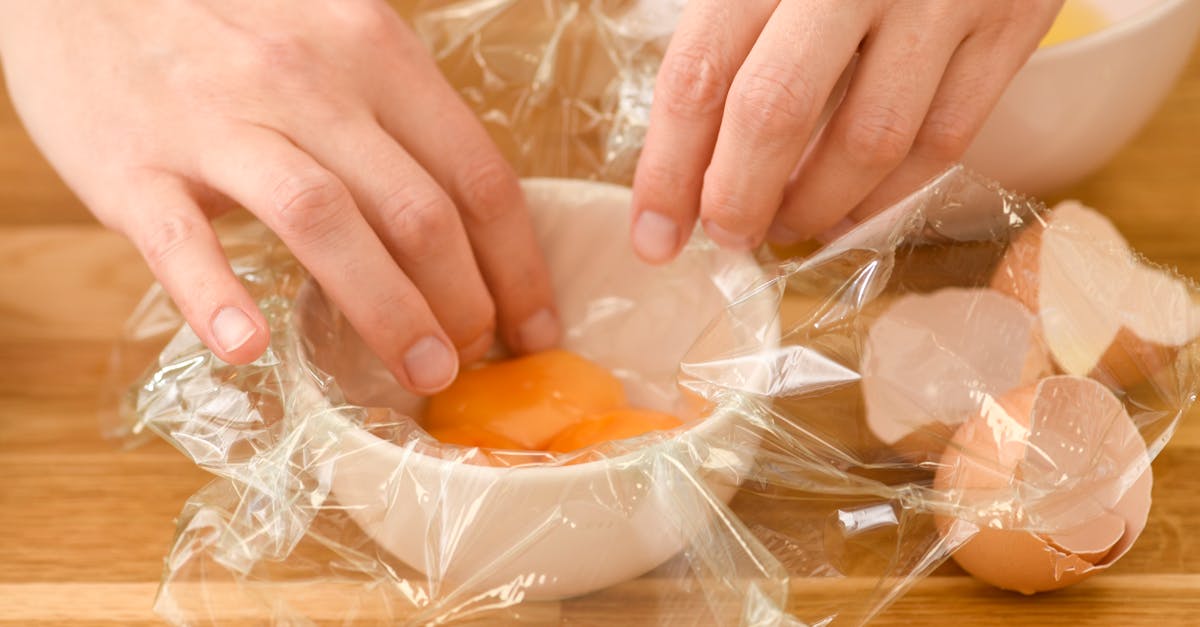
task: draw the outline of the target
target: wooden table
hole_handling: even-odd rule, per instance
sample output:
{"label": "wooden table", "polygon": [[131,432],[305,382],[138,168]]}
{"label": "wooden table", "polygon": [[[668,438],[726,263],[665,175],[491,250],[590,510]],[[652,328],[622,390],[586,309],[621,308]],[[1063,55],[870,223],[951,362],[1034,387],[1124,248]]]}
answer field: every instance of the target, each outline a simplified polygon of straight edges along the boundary
{"label": "wooden table", "polygon": [[[81,624],[136,625],[158,623],[150,608],[176,515],[185,499],[207,481],[206,475],[160,441],[126,453],[99,438],[96,412],[111,342],[150,278],[133,249],[118,237],[99,228],[38,155],[0,93],[0,625]],[[973,581],[948,564],[877,618],[877,625],[1169,625],[1200,624],[1200,420],[1191,418],[1155,463],[1154,507],[1148,527],[1132,552],[1106,574],[1062,592],[1029,599],[1003,593]],[[1156,261],[1174,265],[1192,277],[1200,277],[1200,51],[1181,82],[1152,123],[1108,167],[1066,194],[1107,210],[1137,248]],[[635,624],[621,612],[612,612],[612,620]],[[593,621],[605,616],[599,609],[588,616]]]}

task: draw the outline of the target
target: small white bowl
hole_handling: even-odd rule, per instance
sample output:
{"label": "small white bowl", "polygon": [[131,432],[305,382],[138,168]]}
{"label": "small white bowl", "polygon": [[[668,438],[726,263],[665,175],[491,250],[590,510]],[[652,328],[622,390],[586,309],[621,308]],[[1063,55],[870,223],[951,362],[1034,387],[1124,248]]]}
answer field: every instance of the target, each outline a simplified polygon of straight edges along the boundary
{"label": "small white bowl", "polygon": [[[757,449],[757,438],[742,425],[737,408],[721,406],[689,428],[610,459],[570,465],[503,468],[463,463],[420,453],[422,446],[383,441],[351,421],[348,408],[333,407],[318,377],[303,377],[294,401],[314,459],[326,461],[332,497],[380,547],[429,577],[432,596],[484,595],[544,599],[580,595],[640,576],[671,558],[721,510],[710,499],[727,502],[736,491]],[[704,241],[693,242],[674,264],[651,268],[635,258],[628,236],[629,189],[584,181],[537,179],[523,182],[525,193],[553,278],[566,333],[562,345],[599,363],[621,378],[633,405],[680,413],[685,404],[676,385],[678,365],[694,341],[738,294],[765,277],[752,256],[720,250]],[[352,402],[367,397],[414,416],[420,412],[420,401],[399,391],[369,358],[327,355],[319,360],[357,371],[340,388]],[[718,327],[732,342],[761,344],[765,353],[778,346],[779,330],[773,298],[762,298],[762,312],[751,305],[755,322]],[[299,294],[293,328],[321,327],[303,318],[327,308],[319,291],[307,286]],[[768,375],[753,358],[729,366],[753,390]],[[312,332],[297,333],[301,354],[314,354]],[[339,341],[337,352],[358,352],[358,340]]]}
{"label": "small white bowl", "polygon": [[1108,19],[1109,26],[1092,34],[1037,51],[1015,77],[963,160],[967,165],[1017,191],[1041,195],[1077,182],[1103,165],[1142,128],[1160,105],[1188,60],[1200,26],[1200,0],[1086,0]]}

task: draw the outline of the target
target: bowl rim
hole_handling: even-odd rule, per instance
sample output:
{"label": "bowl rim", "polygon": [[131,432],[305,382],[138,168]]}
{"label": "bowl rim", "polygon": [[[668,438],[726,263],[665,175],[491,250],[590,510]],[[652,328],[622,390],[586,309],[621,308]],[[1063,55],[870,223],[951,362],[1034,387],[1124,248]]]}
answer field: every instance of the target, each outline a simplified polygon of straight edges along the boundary
{"label": "bowl rim", "polygon": [[[740,413],[735,405],[740,403],[726,401],[715,405],[707,415],[689,424],[664,432],[671,435],[617,456],[578,463],[565,463],[571,458],[565,457],[560,461],[511,466],[496,466],[467,463],[455,458],[446,458],[424,453],[416,445],[395,443],[377,436],[345,415],[346,407],[332,403],[319,391],[311,377],[300,376],[298,385],[305,387],[318,405],[311,407],[304,417],[305,428],[333,427],[340,431],[339,439],[348,437],[362,441],[354,450],[361,450],[367,447],[383,447],[382,454],[405,457],[405,463],[431,467],[457,468],[457,472],[473,473],[476,477],[519,474],[522,481],[542,482],[547,481],[559,482],[579,479],[586,476],[645,464],[645,456],[664,449],[685,446],[692,450],[691,440],[735,419]],[[585,190],[601,191],[607,195],[631,197],[631,188],[613,183],[554,177],[532,177],[521,179],[521,191],[564,189],[581,193]],[[725,306],[758,291],[769,277],[750,252],[736,254],[736,263],[747,270],[755,272],[757,278]],[[298,330],[298,318],[294,309],[289,324],[293,328],[292,351],[297,360],[306,354],[304,336]],[[782,337],[777,317],[773,322],[764,351],[776,350]],[[315,288],[315,282],[310,276],[299,289],[294,301],[299,301],[303,294]],[[305,357],[293,367],[305,368],[311,362]],[[433,440],[436,446],[448,446],[466,450],[474,448],[444,444]],[[421,428],[426,437],[432,437]]]}
{"label": "bowl rim", "polygon": [[1157,0],[1154,4],[1124,19],[1109,23],[1100,29],[1082,36],[1042,48],[1036,49],[1030,57],[1029,63],[1051,62],[1057,58],[1083,52],[1093,47],[1103,46],[1125,37],[1165,18],[1195,0]]}

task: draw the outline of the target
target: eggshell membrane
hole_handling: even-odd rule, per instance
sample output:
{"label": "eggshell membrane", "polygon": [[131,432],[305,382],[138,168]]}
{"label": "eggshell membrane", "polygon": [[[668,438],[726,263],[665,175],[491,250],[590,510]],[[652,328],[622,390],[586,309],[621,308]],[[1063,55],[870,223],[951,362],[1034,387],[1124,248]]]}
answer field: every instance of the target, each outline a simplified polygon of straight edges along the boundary
{"label": "eggshell membrane", "polygon": [[[937,489],[956,494],[963,505],[977,504],[983,519],[974,523],[939,515],[936,525],[945,537],[971,537],[954,555],[954,560],[970,574],[1000,588],[1031,594],[1066,587],[1108,567],[1127,552],[1143,529],[1149,512],[1152,478],[1144,442],[1119,400],[1100,383],[1083,377],[1055,376],[1005,395],[961,426],[943,457],[934,483]],[[1036,533],[1019,528],[1036,516],[1037,526],[1064,530],[1051,533]],[[1124,481],[1128,469],[1144,465],[1144,469],[1129,486]],[[1017,494],[1036,498],[1032,503],[1010,504],[1015,484]],[[1064,477],[1076,482],[1061,485]],[[1096,477],[1080,483],[1078,477]]]}
{"label": "eggshell membrane", "polygon": [[1130,387],[1157,373],[1174,360],[1177,349],[1200,336],[1200,310],[1186,284],[1170,274],[1142,264],[1135,257],[1128,244],[1107,218],[1075,201],[1062,202],[1048,213],[1047,223],[1033,223],[1013,241],[993,276],[992,287],[1019,300],[1039,316],[1042,332],[1052,358],[1068,374],[1091,375],[1117,387]]}
{"label": "eggshell membrane", "polygon": [[1037,334],[1035,317],[1017,301],[993,290],[974,288],[947,288],[928,294],[909,294],[896,299],[873,323],[864,344],[860,370],[868,427],[881,441],[912,457],[932,458],[948,442],[955,426],[980,409],[981,400],[1027,384],[1050,371],[1050,362]]}

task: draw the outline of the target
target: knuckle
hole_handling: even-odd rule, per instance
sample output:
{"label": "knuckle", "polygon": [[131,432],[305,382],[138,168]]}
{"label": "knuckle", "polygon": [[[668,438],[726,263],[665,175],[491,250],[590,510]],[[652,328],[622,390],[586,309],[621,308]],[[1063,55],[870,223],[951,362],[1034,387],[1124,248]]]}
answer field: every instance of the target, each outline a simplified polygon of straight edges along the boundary
{"label": "knuckle", "polygon": [[1037,7],[1030,5],[1035,4],[1049,5],[1053,3],[1043,3],[1039,2],[1031,3],[1018,0],[1014,2],[996,3],[988,3],[995,5],[989,7],[990,13],[987,20],[981,20],[979,31],[985,34],[999,36],[1029,20],[1028,16],[1037,14]]}
{"label": "knuckle", "polygon": [[815,109],[815,91],[797,68],[764,64],[746,70],[735,79],[730,107],[730,114],[733,120],[745,129],[762,136],[785,135],[806,124]]}
{"label": "knuckle", "polygon": [[337,11],[347,34],[359,41],[378,42],[386,39],[389,31],[387,16],[385,12],[386,7],[380,3],[372,1],[360,1],[356,2],[331,3],[330,8]]}
{"label": "knuckle", "polygon": [[357,314],[361,328],[374,330],[387,340],[374,342],[370,345],[386,363],[403,363],[404,353],[409,343],[408,338],[416,338],[427,333],[436,331],[436,322],[429,318],[427,305],[417,292],[399,292],[388,290],[370,296],[369,306],[363,307]]}
{"label": "knuckle", "polygon": [[720,111],[724,103],[729,80],[719,61],[721,55],[712,46],[700,43],[684,43],[667,55],[660,70],[659,83],[669,112],[682,115],[699,115]]}
{"label": "knuckle", "polygon": [[881,104],[868,107],[854,115],[848,121],[841,138],[845,151],[853,162],[868,165],[888,165],[900,162],[910,150],[916,131],[916,126],[909,118],[893,107]]}
{"label": "knuckle", "polygon": [[324,237],[334,230],[339,214],[344,211],[349,198],[346,188],[331,174],[321,169],[287,175],[277,184],[272,193],[270,210],[276,229],[282,237],[307,241]]}
{"label": "knuckle", "polygon": [[397,239],[400,254],[411,260],[420,261],[433,257],[445,250],[446,240],[453,236],[456,229],[456,214],[453,204],[441,192],[414,192],[410,190],[403,190],[392,194],[380,204],[381,216]]}
{"label": "knuckle", "polygon": [[158,268],[167,264],[172,256],[187,246],[193,239],[195,233],[200,226],[197,219],[175,214],[157,216],[145,229],[140,244],[144,256],[150,266]]}
{"label": "knuckle", "polygon": [[464,205],[462,209],[465,216],[473,223],[485,226],[496,223],[518,207],[521,194],[516,175],[510,166],[499,157],[480,160],[472,167],[463,168],[459,186],[461,199]]}
{"label": "knuckle", "polygon": [[689,179],[693,178],[680,172],[678,168],[671,164],[659,159],[640,162],[635,176],[636,180],[636,187],[642,187],[656,196],[676,193],[680,190],[699,186],[698,182]]}
{"label": "knuckle", "polygon": [[967,151],[973,139],[975,130],[974,126],[968,118],[949,110],[932,111],[927,118],[914,143],[914,149],[924,156],[943,161],[956,161]]}
{"label": "knuckle", "polygon": [[744,218],[743,201],[731,190],[721,185],[714,185],[710,183],[705,185],[702,196],[702,204],[701,212],[703,221],[714,223],[726,230],[733,232],[740,232]]}

